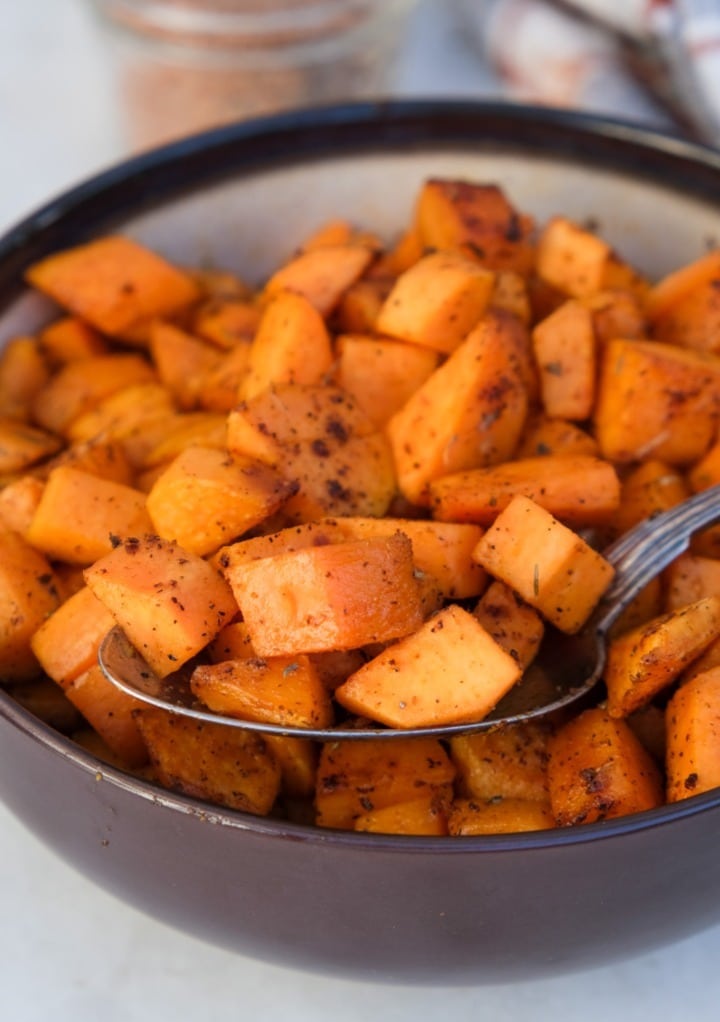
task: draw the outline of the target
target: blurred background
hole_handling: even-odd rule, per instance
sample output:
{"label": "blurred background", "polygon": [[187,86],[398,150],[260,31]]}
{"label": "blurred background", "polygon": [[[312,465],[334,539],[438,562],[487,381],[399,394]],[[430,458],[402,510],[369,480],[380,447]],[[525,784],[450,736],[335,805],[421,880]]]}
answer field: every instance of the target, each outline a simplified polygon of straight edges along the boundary
{"label": "blurred background", "polygon": [[32,4],[5,5],[0,64],[0,119],[6,180],[14,183],[0,195],[0,220],[9,223],[56,191],[125,155],[211,125],[292,106],[377,95],[498,98],[582,109],[621,117],[714,144],[720,136],[720,4],[712,0],[312,0],[33,0]]}

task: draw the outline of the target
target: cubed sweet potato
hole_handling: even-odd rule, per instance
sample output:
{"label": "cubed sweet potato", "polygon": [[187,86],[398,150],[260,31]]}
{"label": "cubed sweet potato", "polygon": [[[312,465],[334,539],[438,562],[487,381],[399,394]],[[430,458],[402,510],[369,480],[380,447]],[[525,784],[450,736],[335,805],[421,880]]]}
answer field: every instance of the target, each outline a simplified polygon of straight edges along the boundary
{"label": "cubed sweet potato", "polygon": [[506,583],[548,620],[564,632],[573,633],[580,629],[612,581],[614,570],[610,564],[578,535],[529,498],[517,495],[501,513],[479,542],[474,557],[488,572]]}
{"label": "cubed sweet potato", "polygon": [[191,276],[151,250],[126,236],[110,235],[46,257],[30,266],[26,273],[28,282],[62,306],[106,334],[121,339],[140,341],[145,337],[148,325],[153,318],[168,317],[183,311],[200,297],[199,288]]}
{"label": "cubed sweet potato", "polygon": [[450,754],[457,771],[456,790],[463,796],[484,801],[509,798],[545,802],[549,799],[547,773],[547,744],[551,729],[545,722],[528,721],[486,732],[452,737],[450,741]]}
{"label": "cubed sweet potato", "polygon": [[157,674],[163,677],[180,667],[206,646],[237,613],[237,605],[227,583],[207,561],[184,550],[175,543],[151,535],[136,539],[128,539],[85,571],[86,584],[110,611],[131,642]]}
{"label": "cubed sweet potato", "polygon": [[331,700],[313,663],[305,654],[292,657],[281,657],[233,659],[213,664],[200,664],[192,671],[191,686],[194,695],[213,711],[248,721],[260,721],[295,727],[329,727],[333,721]]}
{"label": "cubed sweet potato", "polygon": [[298,550],[223,568],[247,625],[256,654],[261,657],[282,656],[360,647],[369,643],[388,641],[413,632],[422,621],[422,608],[410,541],[404,534],[398,533],[388,537],[337,543]]}
{"label": "cubed sweet potato", "polygon": [[533,347],[538,365],[542,403],[547,416],[581,422],[589,418],[594,407],[596,378],[596,354],[597,344],[590,310],[578,300],[569,300],[535,326],[532,332]]}
{"label": "cubed sweet potato", "polygon": [[669,802],[675,802],[720,786],[720,666],[702,673],[683,683],[672,696],[666,708],[667,734],[666,764],[667,776],[667,798]]}
{"label": "cubed sweet potato", "polygon": [[720,596],[708,596],[657,618],[613,640],[609,645],[607,665],[604,676],[608,694],[608,711],[612,717],[624,717],[647,703],[659,692],[667,686],[720,635]]}
{"label": "cubed sweet potato", "polygon": [[196,721],[146,706],[135,715],[158,779],[163,786],[215,804],[263,816],[271,811],[280,790],[280,769],[261,736],[221,724]]}
{"label": "cubed sweet potato", "polygon": [[456,604],[451,604],[436,614],[409,636],[389,646],[348,678],[335,692],[336,701],[352,712],[397,728],[409,728],[468,722],[483,719],[519,678],[522,670],[515,659],[497,644],[476,618]]}
{"label": "cubed sweet potato", "polygon": [[586,710],[562,726],[549,740],[548,781],[553,814],[559,826],[570,826],[623,816],[657,807],[664,802],[663,782],[660,769],[625,721],[611,718],[604,709],[598,707]]}
{"label": "cubed sweet potato", "polygon": [[17,533],[7,529],[0,529],[0,680],[6,683],[30,679],[40,674],[40,666],[31,648],[32,637],[36,630],[60,604],[57,580],[46,557],[30,545]]}
{"label": "cubed sweet potato", "polygon": [[497,643],[511,655],[523,669],[527,668],[534,659],[540,647],[545,630],[543,621],[539,613],[520,598],[517,593],[503,582],[495,580],[486,589],[473,610],[474,615]]}
{"label": "cubed sweet potato", "polygon": [[443,354],[453,352],[478,322],[488,307],[494,286],[494,274],[470,259],[458,253],[440,251],[427,254],[400,276],[379,311],[375,326],[378,333],[422,346]]}
{"label": "cubed sweet potato", "polygon": [[341,741],[322,744],[318,768],[315,801],[317,826],[329,828],[353,829],[356,819],[378,810],[425,796],[435,797],[448,803],[451,798],[455,769],[443,745],[437,739],[406,739],[387,742],[381,740]]}
{"label": "cubed sweet potato", "polygon": [[459,798],[454,800],[448,815],[448,833],[453,836],[490,834],[517,833],[531,831],[553,829],[556,824],[548,801],[544,802],[512,797],[504,797],[485,801],[474,798]]}

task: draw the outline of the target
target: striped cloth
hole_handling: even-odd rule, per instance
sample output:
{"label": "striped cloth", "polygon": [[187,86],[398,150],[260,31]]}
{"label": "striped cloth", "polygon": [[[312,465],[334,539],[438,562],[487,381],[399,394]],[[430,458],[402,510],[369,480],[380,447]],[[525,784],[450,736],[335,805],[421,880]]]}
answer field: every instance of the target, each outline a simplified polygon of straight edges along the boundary
{"label": "striped cloth", "polygon": [[720,0],[518,0],[453,0],[460,18],[482,49],[483,57],[496,73],[502,92],[516,100],[583,109],[613,115],[692,136],[714,145],[720,145]]}

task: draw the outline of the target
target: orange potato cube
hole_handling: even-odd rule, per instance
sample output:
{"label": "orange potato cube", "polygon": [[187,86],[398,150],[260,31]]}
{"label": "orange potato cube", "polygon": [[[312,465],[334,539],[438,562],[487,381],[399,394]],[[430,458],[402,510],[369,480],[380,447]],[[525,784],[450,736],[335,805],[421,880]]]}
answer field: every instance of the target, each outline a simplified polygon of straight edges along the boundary
{"label": "orange potato cube", "polygon": [[294,727],[330,727],[333,721],[333,712],[330,697],[312,661],[305,654],[292,657],[280,657],[235,659],[196,667],[191,675],[191,689],[198,699],[215,712],[249,721],[261,721]]}
{"label": "orange potato cube", "polygon": [[452,604],[437,613],[412,634],[388,647],[353,674],[335,690],[335,700],[352,712],[393,727],[408,728],[458,723],[483,719],[519,678],[522,671],[517,661],[500,647],[474,617],[458,605]]}
{"label": "orange potato cube", "polygon": [[580,298],[601,290],[606,286],[608,269],[612,256],[612,250],[606,241],[562,216],[555,216],[550,219],[541,232],[538,243],[536,269],[540,278],[567,295]]}
{"label": "orange potato cube", "polygon": [[31,648],[32,635],[60,603],[57,580],[46,557],[27,543],[20,535],[12,531],[0,529],[0,676],[5,682],[26,681],[40,674],[40,666]]}
{"label": "orange potato cube", "polygon": [[435,799],[437,804],[450,803],[455,769],[442,744],[435,739],[416,739],[347,741],[324,743],[321,748],[315,792],[316,824],[322,828],[353,829],[355,820],[388,807],[424,797]]}
{"label": "orange potato cube", "polygon": [[239,385],[238,399],[247,400],[273,385],[285,383],[319,384],[332,367],[333,357],[330,335],[321,315],[305,296],[291,291],[281,291],[266,306],[249,348],[247,370]]}
{"label": "orange potato cube", "polygon": [[421,797],[397,803],[364,813],[357,817],[354,822],[354,830],[373,833],[427,835],[442,836],[448,834],[447,821],[447,809],[443,799],[431,794]]}
{"label": "orange potato cube", "polygon": [[[46,387],[50,375],[47,362],[35,337],[27,336],[18,336],[9,340],[0,351],[0,414],[20,421],[28,421],[34,418],[33,411],[36,395]],[[45,424],[36,420],[41,425]]]}
{"label": "orange potato cube", "polygon": [[720,277],[720,249],[715,249],[695,260],[669,273],[655,284],[648,293],[645,308],[651,324],[653,337],[659,340],[720,354],[720,297],[718,293],[718,281]]}
{"label": "orange potato cube", "polygon": [[0,525],[25,536],[41,498],[44,487],[44,483],[33,475],[23,475],[5,485],[0,491]]}
{"label": "orange potato cube", "polygon": [[199,407],[201,403],[199,391],[203,378],[218,367],[222,355],[213,345],[171,323],[159,320],[152,323],[149,332],[149,347],[160,381],[172,396],[179,409],[189,411]]}
{"label": "orange potato cube", "polygon": [[110,611],[118,624],[155,673],[163,677],[177,669],[205,647],[237,613],[237,605],[227,584],[217,571],[205,560],[184,550],[175,543],[155,536],[146,536],[141,539],[128,539],[85,571],[85,582]]}
{"label": "orange potato cube", "polygon": [[71,315],[59,318],[41,330],[39,334],[40,348],[48,360],[55,365],[62,364],[76,359],[108,354],[108,344],[100,333],[83,320]]}
{"label": "orange potato cube", "polygon": [[237,349],[249,349],[249,343],[254,335],[261,317],[261,311],[257,304],[246,297],[221,295],[202,303],[195,311],[191,319],[191,329],[193,333],[225,352],[231,352]]}
{"label": "orange potato cube", "polygon": [[423,245],[428,248],[460,250],[473,256],[484,266],[498,270],[512,270],[526,275],[532,267],[534,251],[531,239],[534,223],[528,215],[518,213],[498,186],[493,184],[477,184],[460,180],[431,179],[424,182],[419,191],[415,212],[415,222]]}
{"label": "orange potato cube", "polygon": [[520,459],[554,455],[580,455],[597,457],[599,453],[598,444],[591,434],[576,424],[557,419],[551,419],[541,414],[529,417],[515,452],[515,458]]}
{"label": "orange potato cube", "polygon": [[95,664],[101,642],[115,623],[112,614],[87,586],[83,586],[60,605],[35,631],[31,640],[31,647],[46,674],[56,682],[64,687]]}
{"label": "orange potato cube", "polygon": [[285,290],[304,296],[324,318],[329,316],[339,302],[346,291],[363,273],[373,259],[373,249],[365,244],[344,244],[314,247],[302,252],[275,272],[266,283],[263,293],[264,300],[272,299]]}
{"label": "orange potato cube", "polygon": [[144,338],[150,319],[171,316],[185,309],[199,298],[200,292],[192,277],[154,252],[128,237],[120,236],[108,236],[49,256],[30,266],[25,276],[30,284],[103,333],[122,339],[136,341]]}
{"label": "orange potato cube", "polygon": [[560,630],[571,634],[579,631],[612,581],[614,570],[610,564],[578,535],[529,498],[517,495],[501,513],[480,541],[474,555],[476,560],[491,574],[503,581]]}
{"label": "orange potato cube", "polygon": [[469,735],[454,736],[450,740],[450,754],[457,771],[456,789],[462,796],[486,802],[496,799],[521,799],[525,801],[547,802],[549,798],[547,774],[547,743],[551,730],[545,722],[527,721],[498,729]]}
{"label": "orange potato cube", "polygon": [[539,649],[545,630],[543,620],[537,611],[526,603],[506,584],[495,579],[483,594],[473,610],[474,615],[492,638],[516,660],[524,670],[534,659]]}
{"label": "orange potato cube", "polygon": [[683,474],[659,459],[651,457],[623,475],[620,487],[620,499],[619,506],[612,517],[611,526],[612,533],[619,536],[641,522],[676,505],[690,496],[691,492]]}
{"label": "orange potato cube", "polygon": [[157,778],[163,786],[209,802],[261,816],[267,815],[272,809],[280,790],[280,768],[263,740],[259,735],[218,723],[196,721],[158,709],[145,707],[136,714],[136,719],[147,748]]}
{"label": "orange potato cube", "polygon": [[165,421],[176,412],[176,407],[173,397],[165,386],[157,382],[150,382],[130,385],[119,390],[99,402],[92,410],[79,414],[64,432],[70,442],[83,442],[98,437],[108,440],[116,439],[122,441],[129,437],[131,444],[133,436],[150,428],[156,422]]}
{"label": "orange potato cube", "polygon": [[518,320],[496,312],[486,316],[453,353],[427,380],[388,422],[387,431],[392,447],[400,491],[413,504],[427,504],[429,484],[435,479],[462,470],[506,461],[512,456],[524,425],[528,407],[528,393],[525,383],[526,332]]}
{"label": "orange potato cube", "polygon": [[720,635],[720,596],[709,596],[654,619],[635,629],[612,640],[609,646],[607,664],[604,677],[608,695],[608,711],[612,717],[624,717],[646,704],[660,691],[667,686]]}
{"label": "orange potato cube", "polygon": [[340,333],[361,334],[374,333],[378,314],[394,283],[394,276],[365,276],[356,281],[344,294],[334,314],[334,320]]}
{"label": "orange potato cube", "polygon": [[148,759],[147,749],[134,715],[145,705],[119,689],[107,679],[98,664],[91,664],[81,673],[67,680],[62,686],[66,696],[102,739],[108,748],[130,769],[144,766]]}
{"label": "orange potato cube", "polygon": [[603,457],[615,462],[625,463],[653,457],[674,466],[686,466],[704,455],[715,438],[720,414],[720,357],[655,341],[615,339],[607,343],[601,364],[598,394],[594,416],[595,432]]}
{"label": "orange potato cube", "polygon": [[709,596],[720,596],[720,560],[696,555],[691,552],[683,552],[668,567],[663,574],[666,611],[674,611]]}
{"label": "orange potato cube", "polygon": [[589,418],[594,406],[596,378],[596,341],[590,309],[577,300],[569,300],[535,326],[532,332],[532,340],[539,371],[541,399],[547,416],[574,421],[583,421]]}
{"label": "orange potato cube", "polygon": [[193,445],[185,448],[158,477],[147,496],[147,510],[153,524],[153,530],[164,538],[175,540],[186,550],[204,556],[211,553],[261,522],[280,508],[297,489],[266,464],[248,458],[236,457],[217,449]]}
{"label": "orange potato cube", "polygon": [[409,538],[400,533],[387,537],[337,543],[309,548],[224,567],[224,573],[230,584],[248,629],[256,654],[261,657],[282,656],[355,648],[372,643],[389,641],[414,631],[422,622],[422,607]]}
{"label": "orange potato cube", "polygon": [[555,820],[548,802],[509,797],[484,801],[473,798],[455,799],[448,814],[448,833],[453,836],[468,835],[513,833],[551,829],[555,827]]}
{"label": "orange potato cube", "polygon": [[111,551],[116,540],[153,531],[152,521],[147,513],[145,495],[135,489],[68,466],[60,466],[50,473],[39,502],[25,535],[31,544],[53,558],[73,564],[87,565]]}
{"label": "orange potato cube", "polygon": [[600,707],[587,710],[563,725],[549,740],[548,780],[552,810],[558,826],[570,826],[623,816],[657,807],[663,803],[663,783],[658,766],[625,721],[612,718]]}
{"label": "orange potato cube", "polygon": [[358,405],[379,429],[393,416],[437,368],[438,356],[436,352],[400,341],[355,334],[342,334],[337,339],[337,365],[335,377],[338,384],[354,398]]}
{"label": "orange potato cube", "polygon": [[618,507],[620,499],[620,483],[614,467],[608,462],[592,456],[574,455],[549,455],[544,457],[512,460],[492,467],[473,469],[439,478],[430,483],[430,504],[434,518],[444,521],[473,522],[484,526],[492,524],[514,497],[521,495],[529,498],[565,523],[576,527],[603,524]]}
{"label": "orange potato cube", "polygon": [[281,793],[292,798],[309,798],[314,794],[319,753],[315,742],[294,736],[278,735],[265,735],[264,740],[269,752],[280,768],[281,778]]}
{"label": "orange potato cube", "polygon": [[488,307],[494,286],[494,274],[459,253],[445,252],[434,252],[424,256],[399,277],[379,311],[375,326],[378,333],[422,346],[443,354],[448,354],[454,351],[476,325]]}
{"label": "orange potato cube", "polygon": [[716,666],[683,683],[672,696],[666,709],[667,733],[666,761],[667,783],[666,795],[669,802],[675,802],[720,786],[720,667]]}
{"label": "orange potato cube", "polygon": [[33,427],[16,419],[0,416],[0,476],[21,472],[57,452],[61,445],[60,439],[55,435],[44,430]]}
{"label": "orange potato cube", "polygon": [[32,408],[34,418],[39,425],[53,432],[63,434],[77,417],[91,410],[106,398],[128,386],[156,381],[155,371],[143,357],[133,354],[95,356],[69,362],[61,368],[35,396]]}

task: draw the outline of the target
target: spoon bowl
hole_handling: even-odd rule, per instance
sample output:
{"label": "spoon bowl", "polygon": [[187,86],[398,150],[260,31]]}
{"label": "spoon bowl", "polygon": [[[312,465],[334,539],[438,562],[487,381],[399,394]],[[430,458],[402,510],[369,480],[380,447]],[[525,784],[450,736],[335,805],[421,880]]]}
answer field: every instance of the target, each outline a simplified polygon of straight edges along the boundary
{"label": "spoon bowl", "polygon": [[118,688],[142,701],[183,716],[267,734],[303,737],[321,741],[384,739],[419,737],[449,738],[456,735],[486,731],[550,714],[585,697],[599,681],[604,671],[610,629],[645,586],[686,549],[695,532],[720,520],[720,484],[703,491],[634,527],[602,553],[615,570],[612,583],[581,632],[571,637],[553,631],[535,663],[484,719],[461,723],[414,728],[389,728],[355,720],[329,728],[303,728],[227,716],[207,709],[193,694],[190,681],[192,667],[188,666],[163,678],[157,677],[119,627],[112,628],[99,649],[99,663],[106,677]]}

